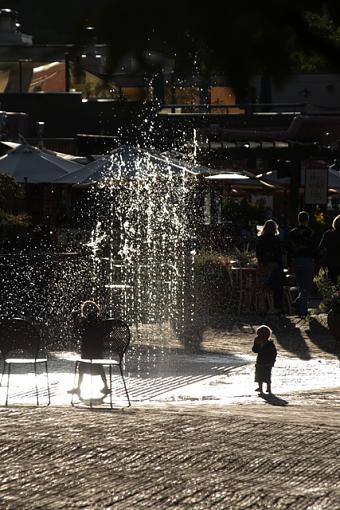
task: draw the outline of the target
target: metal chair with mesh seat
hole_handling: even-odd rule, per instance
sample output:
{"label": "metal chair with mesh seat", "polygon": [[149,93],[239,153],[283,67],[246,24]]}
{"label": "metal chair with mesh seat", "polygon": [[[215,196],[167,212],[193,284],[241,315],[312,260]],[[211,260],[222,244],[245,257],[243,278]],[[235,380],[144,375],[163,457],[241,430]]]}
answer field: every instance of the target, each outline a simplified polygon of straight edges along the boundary
{"label": "metal chair with mesh seat", "polygon": [[7,388],[5,405],[8,406],[8,400],[11,370],[13,365],[18,365],[22,366],[28,364],[34,365],[35,381],[36,402],[39,407],[39,396],[37,366],[39,364],[43,364],[45,369],[48,400],[48,406],[50,403],[50,391],[47,361],[47,357],[38,357],[40,350],[40,332],[38,328],[27,320],[20,318],[8,318],[0,320],[0,349],[3,359],[3,369],[0,384],[2,387],[2,382],[7,368]]}
{"label": "metal chair with mesh seat", "polygon": [[[129,346],[131,338],[130,328],[126,322],[120,319],[111,318],[103,321],[99,326],[103,332],[104,359],[78,359],[75,364],[74,383],[76,380],[77,375],[81,363],[89,365],[91,367],[101,366],[109,368],[109,385],[110,405],[111,409],[113,407],[112,392],[112,371],[113,367],[117,367],[120,373],[123,382],[124,388],[128,403],[128,406],[131,406],[129,395],[123,373],[123,364],[124,356]],[[90,401],[90,407],[92,407],[93,400],[91,392]],[[71,403],[73,406],[73,393]]]}

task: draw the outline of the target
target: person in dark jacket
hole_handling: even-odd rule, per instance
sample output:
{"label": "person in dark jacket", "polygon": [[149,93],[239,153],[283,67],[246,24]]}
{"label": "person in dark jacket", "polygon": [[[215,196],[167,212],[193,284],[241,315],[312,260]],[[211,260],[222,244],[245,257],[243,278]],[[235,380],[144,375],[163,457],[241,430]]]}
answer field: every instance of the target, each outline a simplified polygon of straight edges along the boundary
{"label": "person in dark jacket", "polygon": [[288,251],[291,258],[298,288],[298,295],[295,301],[297,308],[297,312],[300,317],[305,317],[308,313],[308,300],[312,287],[314,272],[314,259],[316,252],[316,243],[315,234],[309,226],[309,215],[305,210],[298,213],[298,226],[289,231],[288,238]]}
{"label": "person in dark jacket", "polygon": [[274,306],[277,312],[281,311],[283,307],[283,285],[284,281],[283,262],[281,243],[279,235],[279,229],[277,223],[273,220],[270,219],[266,221],[258,235],[256,246],[256,255],[258,262],[258,277],[259,283],[271,290],[273,294]]}
{"label": "person in dark jacket", "polygon": [[332,225],[332,229],[327,230],[324,234],[321,240],[319,245],[318,250],[320,257],[320,265],[328,269],[328,275],[330,279],[335,285],[337,282],[337,280],[340,275],[340,214],[334,218]]}
{"label": "person in dark jacket", "polygon": [[271,373],[277,357],[277,351],[273,341],[270,339],[271,335],[271,331],[269,327],[264,324],[257,329],[257,335],[253,342],[252,352],[257,353],[257,357],[255,367],[255,382],[259,383],[256,390],[263,394],[263,383],[267,383],[267,392],[271,394]]}
{"label": "person in dark jacket", "polygon": [[[80,338],[80,350],[82,359],[102,359],[104,355],[104,339],[106,335],[106,323],[99,316],[100,310],[98,305],[92,301],[85,301],[81,306],[81,314],[80,319],[76,314],[74,318],[74,329]],[[109,390],[104,369],[102,365],[94,365],[92,366],[87,363],[80,362],[79,367],[79,372],[78,383],[76,387],[67,392],[80,395],[81,387],[85,373],[92,375],[100,375],[103,382],[103,389],[100,391],[105,395],[109,394]]]}

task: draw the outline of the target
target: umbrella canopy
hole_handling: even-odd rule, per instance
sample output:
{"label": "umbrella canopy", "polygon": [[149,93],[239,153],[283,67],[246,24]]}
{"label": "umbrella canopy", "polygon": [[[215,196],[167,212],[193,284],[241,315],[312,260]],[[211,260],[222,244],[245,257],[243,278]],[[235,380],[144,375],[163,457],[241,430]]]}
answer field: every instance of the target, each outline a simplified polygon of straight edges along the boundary
{"label": "umbrella canopy", "polygon": [[[127,145],[123,145],[109,154],[101,157],[69,175],[60,178],[55,181],[59,183],[78,184],[87,184],[96,183],[114,180],[131,180],[146,177],[151,174],[156,170],[158,175],[162,176],[166,176],[170,174],[179,175],[187,174],[196,175],[202,172],[202,167],[192,167],[186,163],[179,162],[166,156],[149,152],[143,149],[132,147]],[[210,169],[205,169],[207,174]]]}
{"label": "umbrella canopy", "polygon": [[27,144],[23,144],[15,148],[0,158],[0,172],[13,176],[18,182],[39,183],[51,183],[55,182],[57,178],[64,176],[82,167],[80,164],[62,159],[62,158],[49,154],[37,148]]}
{"label": "umbrella canopy", "polygon": [[[38,147],[41,151],[47,154],[53,155],[66,160],[84,164],[88,163],[89,159],[85,156],[79,156],[60,152],[45,148],[46,147]],[[10,149],[15,149],[23,144],[9,141],[1,141],[0,143],[1,149],[3,146],[3,152],[8,153]],[[24,144],[27,145],[27,143]]]}
{"label": "umbrella canopy", "polygon": [[263,188],[272,189],[276,187],[271,184],[265,182],[253,176],[247,175],[246,173],[240,172],[229,171],[227,172],[220,173],[213,175],[207,176],[206,179],[210,181],[222,182],[228,185],[241,188],[250,188],[265,189]]}
{"label": "umbrella canopy", "polygon": [[282,186],[289,186],[290,182],[290,177],[285,177],[279,178],[277,170],[272,170],[274,171],[269,171],[262,174],[259,174],[257,177],[264,181],[268,183],[275,184]]}
{"label": "umbrella canopy", "polygon": [[340,173],[337,171],[333,169],[329,168],[328,171],[328,187],[329,189],[333,189],[339,191],[340,191]]}
{"label": "umbrella canopy", "polygon": [[0,143],[2,147],[3,145],[5,149],[6,148],[7,151],[13,149],[14,149],[21,145],[20,143],[8,141],[2,140]]}
{"label": "umbrella canopy", "polygon": [[[278,178],[278,173],[275,169],[275,171],[270,171],[265,173],[258,176],[261,180],[263,180],[272,184],[277,184],[281,186],[290,186],[290,177]],[[340,190],[340,173],[332,168],[328,168],[328,189]],[[301,186],[304,186],[304,173],[302,173]]]}

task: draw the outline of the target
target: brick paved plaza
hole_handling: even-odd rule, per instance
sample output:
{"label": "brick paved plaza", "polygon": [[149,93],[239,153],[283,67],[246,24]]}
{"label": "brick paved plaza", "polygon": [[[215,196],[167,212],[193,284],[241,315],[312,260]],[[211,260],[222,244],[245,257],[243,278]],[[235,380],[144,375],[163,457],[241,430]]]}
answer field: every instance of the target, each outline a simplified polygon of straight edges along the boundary
{"label": "brick paved plaza", "polygon": [[[35,408],[21,405],[0,409],[0,435],[1,468],[0,508],[9,509],[27,508],[68,509],[74,508],[161,509],[175,508],[186,509],[340,509],[340,385],[340,381],[337,387],[303,391],[281,395],[275,403],[258,398],[227,404],[216,401],[210,403],[144,403],[127,408],[120,406],[111,411],[105,406],[91,411],[85,407],[72,408],[68,405]],[[336,345],[322,325],[291,323],[284,322],[288,334],[282,335],[283,325],[273,327],[280,359],[296,357],[307,362],[339,361],[339,356]],[[248,353],[256,320],[244,320],[206,330],[202,344],[203,352]]]}

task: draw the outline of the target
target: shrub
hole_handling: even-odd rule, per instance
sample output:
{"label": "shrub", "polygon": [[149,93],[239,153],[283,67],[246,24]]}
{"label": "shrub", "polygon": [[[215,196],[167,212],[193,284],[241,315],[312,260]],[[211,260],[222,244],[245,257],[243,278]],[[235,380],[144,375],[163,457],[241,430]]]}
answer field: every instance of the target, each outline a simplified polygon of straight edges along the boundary
{"label": "shrub", "polygon": [[320,310],[327,313],[331,310],[336,313],[340,313],[340,276],[336,285],[328,278],[328,269],[320,268],[318,275],[314,277],[314,281],[319,292],[321,297],[322,301],[320,305]]}
{"label": "shrub", "polygon": [[16,214],[10,213],[0,209],[0,237],[3,245],[2,248],[8,250],[8,249],[17,248],[21,249],[26,245],[29,239],[29,235],[31,226],[31,218],[26,213]]}
{"label": "shrub", "polygon": [[195,264],[197,267],[214,266],[226,267],[231,264],[231,260],[229,256],[213,251],[203,251],[195,256]]}

